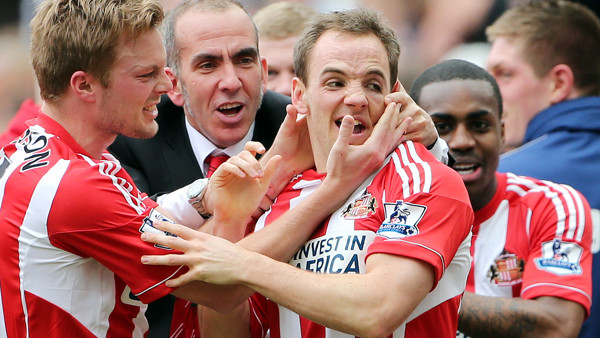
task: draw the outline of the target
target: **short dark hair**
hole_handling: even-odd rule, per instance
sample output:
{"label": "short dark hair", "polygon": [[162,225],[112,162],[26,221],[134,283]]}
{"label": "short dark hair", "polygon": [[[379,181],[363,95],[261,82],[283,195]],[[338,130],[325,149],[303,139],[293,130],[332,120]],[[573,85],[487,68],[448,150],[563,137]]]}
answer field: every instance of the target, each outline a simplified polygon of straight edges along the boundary
{"label": "short dark hair", "polygon": [[566,1],[547,0],[533,2],[511,8],[502,14],[495,22],[486,29],[488,40],[492,42],[499,37],[503,37],[520,44],[522,58],[532,66],[536,76],[543,77],[555,66],[559,64],[565,64],[570,67],[574,75],[574,84],[583,96],[600,95],[600,21],[594,13],[582,4]]}
{"label": "short dark hair", "polygon": [[387,52],[388,60],[391,76],[391,89],[397,80],[398,70],[398,61],[400,54],[400,47],[393,30],[385,20],[375,11],[363,8],[350,10],[329,12],[330,13],[319,14],[307,24],[307,28],[302,32],[295,45],[294,50],[294,67],[297,77],[305,83],[308,81],[307,67],[310,54],[319,37],[329,30],[356,35],[374,34],[383,44]]}
{"label": "short dark hair", "polygon": [[[249,19],[253,23],[256,39],[256,47],[258,50],[258,32],[254,23],[248,11],[240,1],[236,0],[183,0],[176,5],[173,9],[168,12],[162,25],[162,32],[164,45],[166,50],[167,60],[167,65],[172,69],[176,76],[180,76],[180,52],[177,39],[177,35],[175,31],[176,25],[180,17],[193,10],[197,10],[201,12],[224,12],[232,8],[240,8],[247,14]],[[215,29],[219,29],[217,26]]]}
{"label": "short dark hair", "polygon": [[482,68],[470,62],[463,60],[454,59],[441,62],[427,69],[417,77],[411,86],[410,91],[410,95],[419,105],[421,90],[427,85],[431,83],[450,81],[454,79],[475,80],[482,80],[488,82],[492,87],[498,106],[499,117],[501,117],[503,108],[502,103],[502,99],[499,88],[496,81],[492,75]]}

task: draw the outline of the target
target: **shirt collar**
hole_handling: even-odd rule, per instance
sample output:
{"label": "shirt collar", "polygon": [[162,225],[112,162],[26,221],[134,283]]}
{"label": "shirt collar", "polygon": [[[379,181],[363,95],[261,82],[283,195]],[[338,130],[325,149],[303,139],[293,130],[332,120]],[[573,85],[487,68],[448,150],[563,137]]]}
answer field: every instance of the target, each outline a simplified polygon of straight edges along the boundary
{"label": "shirt collar", "polygon": [[241,141],[231,146],[224,149],[219,148],[216,146],[202,134],[193,127],[189,122],[187,116],[185,116],[185,125],[193,151],[197,161],[201,168],[205,177],[206,175],[208,167],[205,163],[205,159],[210,155],[221,155],[225,154],[231,157],[236,155],[243,151],[246,143],[252,140],[252,136],[254,132],[255,123],[253,122],[248,132]]}

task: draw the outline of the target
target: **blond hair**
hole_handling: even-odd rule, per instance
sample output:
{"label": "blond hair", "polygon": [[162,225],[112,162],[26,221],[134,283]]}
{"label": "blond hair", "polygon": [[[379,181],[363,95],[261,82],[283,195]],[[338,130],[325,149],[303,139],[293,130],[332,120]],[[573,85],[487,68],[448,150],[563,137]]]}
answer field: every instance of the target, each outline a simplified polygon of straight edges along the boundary
{"label": "blond hair", "polygon": [[32,64],[38,80],[42,99],[54,101],[59,99],[69,85],[72,74],[77,71],[85,71],[98,78],[105,87],[109,85],[110,69],[116,58],[119,39],[126,37],[135,38],[149,29],[158,27],[163,19],[164,13],[158,0],[45,0],[38,5],[36,16],[31,20],[32,39],[31,52]]}
{"label": "blond hair", "polygon": [[283,1],[270,4],[257,11],[253,18],[258,29],[259,39],[272,39],[279,40],[298,35],[305,27],[308,21],[312,19],[318,12],[312,8],[304,4],[296,2],[287,2]]}

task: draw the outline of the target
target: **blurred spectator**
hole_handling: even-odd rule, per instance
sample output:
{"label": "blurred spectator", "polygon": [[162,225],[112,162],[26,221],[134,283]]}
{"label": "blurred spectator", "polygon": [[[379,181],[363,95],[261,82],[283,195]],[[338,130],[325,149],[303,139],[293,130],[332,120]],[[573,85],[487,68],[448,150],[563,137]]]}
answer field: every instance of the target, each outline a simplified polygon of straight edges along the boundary
{"label": "blurred spectator", "polygon": [[582,337],[600,337],[600,246],[598,235],[600,231],[600,201],[598,169],[600,165],[600,61],[600,21],[596,15],[582,5],[567,1],[542,1],[511,8],[486,30],[492,44],[487,68],[497,80],[503,99],[506,115],[504,119],[506,141],[514,146],[524,143],[514,150],[506,153],[501,157],[498,171],[514,173],[570,185],[582,192],[592,207],[593,222],[594,234],[592,249],[594,255],[592,307],[591,312],[582,329]]}
{"label": "blurred spectator", "polygon": [[292,79],[295,75],[293,64],[293,51],[294,45],[300,33],[304,28],[307,21],[311,19],[317,12],[309,6],[296,2],[277,2],[264,7],[257,12],[253,18],[259,33],[259,51],[261,55],[267,59],[268,75],[268,79],[267,88],[285,95],[290,96],[292,83]]}

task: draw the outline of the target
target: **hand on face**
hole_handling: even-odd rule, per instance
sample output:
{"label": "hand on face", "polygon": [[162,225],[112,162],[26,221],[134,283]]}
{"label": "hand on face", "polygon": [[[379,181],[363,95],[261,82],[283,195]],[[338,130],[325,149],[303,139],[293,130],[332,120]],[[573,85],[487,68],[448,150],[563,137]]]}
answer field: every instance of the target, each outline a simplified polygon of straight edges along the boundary
{"label": "hand on face", "polygon": [[297,119],[298,112],[294,106],[290,104],[286,108],[287,114],[285,119],[280,128],[272,146],[260,161],[268,160],[275,155],[280,155],[283,159],[273,179],[267,195],[270,199],[274,199],[289,181],[291,177],[313,167],[314,163],[313,155],[305,116]]}
{"label": "hand on face", "polygon": [[[241,153],[232,157],[218,168],[211,178],[206,195],[206,203],[208,210],[213,210],[215,227],[220,227],[231,222],[244,228],[250,216],[255,213],[261,204],[274,174],[281,160],[281,156],[272,156],[263,167],[255,157],[257,153],[264,153],[264,148],[259,142],[248,142]],[[268,208],[270,204],[264,207]]]}
{"label": "hand on face", "polygon": [[400,114],[402,118],[411,117],[412,121],[405,134],[406,140],[411,140],[422,144],[427,147],[433,144],[438,139],[438,134],[434,124],[430,116],[420,107],[419,107],[409,95],[400,83],[400,90],[387,95],[385,101],[388,106],[392,101],[400,105]]}
{"label": "hand on face", "polygon": [[350,145],[350,139],[354,126],[354,120],[352,116],[348,115],[343,118],[337,138],[329,154],[327,162],[327,177],[324,182],[332,181],[339,184],[339,188],[354,189],[369,176],[372,172],[380,167],[389,153],[405,140],[404,134],[411,124],[412,117],[401,118],[400,105],[392,102],[386,108],[383,114],[374,128],[370,137],[362,145]]}
{"label": "hand on face", "polygon": [[142,256],[141,260],[143,264],[176,266],[185,265],[189,267],[189,271],[175,279],[166,282],[167,287],[178,287],[196,280],[217,284],[233,284],[237,282],[235,272],[243,270],[245,259],[249,257],[249,252],[225,239],[214,236],[188,228],[182,225],[156,221],[153,225],[159,229],[173,234],[178,237],[155,234],[143,233],[141,237],[144,241],[165,246],[183,252],[183,254],[151,255]]}

